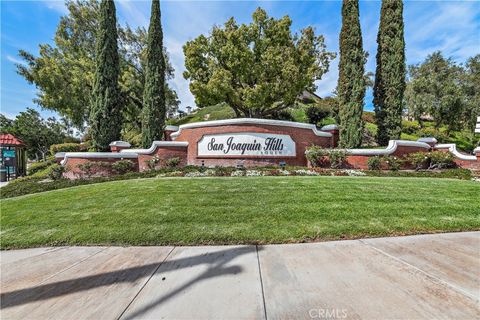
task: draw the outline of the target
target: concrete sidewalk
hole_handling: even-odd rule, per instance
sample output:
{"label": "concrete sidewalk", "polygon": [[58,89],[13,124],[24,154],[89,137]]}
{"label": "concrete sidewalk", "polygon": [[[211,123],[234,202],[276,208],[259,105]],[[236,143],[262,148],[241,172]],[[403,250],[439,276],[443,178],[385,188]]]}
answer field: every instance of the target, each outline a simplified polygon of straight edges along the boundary
{"label": "concrete sidewalk", "polygon": [[299,244],[252,246],[156,247],[67,247],[1,251],[1,319],[332,319],[480,319],[480,232],[443,234]]}

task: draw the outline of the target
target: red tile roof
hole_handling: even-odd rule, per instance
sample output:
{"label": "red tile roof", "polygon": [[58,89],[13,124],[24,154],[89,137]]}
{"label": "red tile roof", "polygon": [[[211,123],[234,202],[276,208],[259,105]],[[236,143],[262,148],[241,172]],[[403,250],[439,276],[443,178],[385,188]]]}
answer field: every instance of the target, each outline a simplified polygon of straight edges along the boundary
{"label": "red tile roof", "polygon": [[0,134],[0,145],[10,146],[14,146],[16,145],[20,146],[25,145],[23,141],[10,134]]}

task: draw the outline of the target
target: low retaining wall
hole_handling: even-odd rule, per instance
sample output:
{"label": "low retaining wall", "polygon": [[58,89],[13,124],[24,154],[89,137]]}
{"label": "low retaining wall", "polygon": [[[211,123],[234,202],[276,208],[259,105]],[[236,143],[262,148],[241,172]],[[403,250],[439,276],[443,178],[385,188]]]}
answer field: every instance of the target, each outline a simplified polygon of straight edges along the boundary
{"label": "low retaining wall", "polygon": [[153,165],[156,167],[160,167],[165,166],[168,160],[174,158],[178,158],[179,162],[178,166],[183,166],[187,165],[187,154],[188,142],[164,141],[154,141],[152,145],[149,149],[128,149],[120,151],[120,154],[129,153],[133,152],[138,154],[138,164],[140,172],[151,169],[148,163],[153,160]]}
{"label": "low retaining wall", "polygon": [[[305,153],[308,147],[315,145],[325,148],[336,148],[339,130],[336,125],[325,126],[320,129],[310,124],[264,119],[227,119],[229,120],[210,121],[181,125],[180,127],[170,126],[165,127],[165,141],[154,141],[149,149],[130,149],[130,144],[123,141],[115,141],[110,144],[111,152],[69,152],[55,155],[56,160],[62,163],[66,168],[65,177],[72,179],[83,175],[79,165],[89,162],[106,162],[111,163],[126,159],[134,161],[136,171],[143,171],[166,166],[174,157],[179,166],[191,165],[212,167],[217,166],[277,166],[281,165],[300,166],[309,166]],[[386,148],[376,149],[347,149],[346,167],[357,169],[368,169],[368,161],[370,157],[385,156],[404,157],[412,153],[436,150],[452,153],[458,166],[471,169],[480,170],[480,148],[475,149],[476,155],[468,155],[457,152],[455,144],[438,144],[434,138],[422,138],[417,141],[391,140]],[[108,171],[100,174],[109,174]]]}
{"label": "low retaining wall", "polygon": [[[91,162],[101,163],[102,162],[112,163],[116,162],[120,160],[129,160],[133,162],[134,166],[133,170],[138,172],[138,155],[125,153],[124,154],[105,152],[87,152],[83,153],[77,152],[68,152],[64,154],[64,159],[60,162],[65,168],[64,177],[70,179],[77,179],[85,175],[85,172],[81,170],[80,165]],[[94,175],[108,175],[112,173],[111,171],[105,168],[97,168],[93,174]]]}
{"label": "low retaining wall", "polygon": [[[436,141],[432,143],[427,143],[422,141],[390,140],[388,146],[384,149],[344,149],[347,154],[345,164],[346,168],[368,170],[368,160],[372,157],[380,157],[391,156],[401,158],[405,157],[412,153],[436,151],[449,152],[454,156],[454,161],[458,167],[474,170],[480,170],[480,146],[474,150],[475,155],[469,155],[461,153],[457,150],[455,144],[436,144]],[[406,163],[402,165],[401,169],[415,169]]]}
{"label": "low retaining wall", "polygon": [[402,157],[411,153],[420,152],[426,152],[430,151],[431,147],[430,145],[424,142],[418,141],[394,140],[390,140],[388,146],[384,149],[346,149],[347,155],[346,164],[349,168],[358,169],[368,169],[368,160],[370,157],[381,156],[389,156]]}
{"label": "low retaining wall", "polygon": [[469,169],[474,170],[480,170],[480,147],[477,147],[474,151],[475,155],[467,155],[459,152],[456,148],[456,144],[439,144],[435,145],[433,149],[437,151],[449,152],[453,154],[455,163],[460,167]]}

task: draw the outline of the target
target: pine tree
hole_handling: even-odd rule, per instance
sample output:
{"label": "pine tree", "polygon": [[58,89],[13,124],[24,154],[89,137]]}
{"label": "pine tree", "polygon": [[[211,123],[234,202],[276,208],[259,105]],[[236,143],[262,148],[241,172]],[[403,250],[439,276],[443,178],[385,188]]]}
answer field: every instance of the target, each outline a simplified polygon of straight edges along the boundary
{"label": "pine tree", "polygon": [[122,125],[122,100],[118,80],[120,69],[117,42],[117,32],[115,3],[111,0],[102,0],[100,5],[99,24],[96,47],[96,65],[95,76],[90,115],[91,134],[93,143],[93,147],[99,151],[107,151],[111,142],[119,139]]}
{"label": "pine tree", "polygon": [[342,27],[340,35],[340,51],[339,74],[338,87],[337,87],[339,102],[340,132],[340,146],[349,148],[360,147],[362,142],[363,128],[362,117],[366,85],[364,75],[364,65],[366,61],[366,54],[363,50],[362,39],[359,17],[359,11],[358,0],[343,0],[342,11]]}
{"label": "pine tree", "polygon": [[147,50],[146,75],[143,100],[142,143],[144,147],[149,147],[154,140],[158,140],[162,138],[166,112],[164,84],[165,84],[165,63],[163,53],[163,34],[161,24],[161,16],[159,0],[153,0],[152,4],[150,24],[148,33]]}
{"label": "pine tree", "polygon": [[374,105],[378,127],[377,136],[377,142],[381,145],[386,145],[390,139],[399,139],[401,132],[401,126],[403,106],[403,100],[405,88],[405,78],[406,74],[405,57],[404,25],[403,20],[403,4],[402,0],[382,0],[380,23],[377,39],[378,45],[376,59],[377,62],[374,89]]}

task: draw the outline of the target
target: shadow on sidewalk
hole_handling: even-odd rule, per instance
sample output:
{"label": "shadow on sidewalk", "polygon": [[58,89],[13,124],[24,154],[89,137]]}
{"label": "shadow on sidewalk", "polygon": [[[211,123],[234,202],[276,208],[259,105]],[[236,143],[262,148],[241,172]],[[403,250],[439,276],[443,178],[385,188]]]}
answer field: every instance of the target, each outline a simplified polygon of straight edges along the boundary
{"label": "shadow on sidewalk", "polygon": [[[153,303],[146,306],[134,313],[129,318],[138,316],[153,307],[171,298],[186,288],[200,281],[215,277],[218,277],[231,274],[237,274],[243,271],[241,266],[236,265],[225,267],[225,264],[242,255],[256,252],[255,246],[244,246],[183,258],[153,263],[93,275],[74,279],[50,283],[28,288],[2,293],[0,297],[1,302],[0,306],[2,309],[70,294],[104,286],[127,282],[134,282],[144,277],[149,278],[154,272],[158,274],[180,269],[187,269],[190,267],[203,264],[208,265],[208,269],[198,276],[162,297]],[[258,250],[262,250],[259,246]]]}

